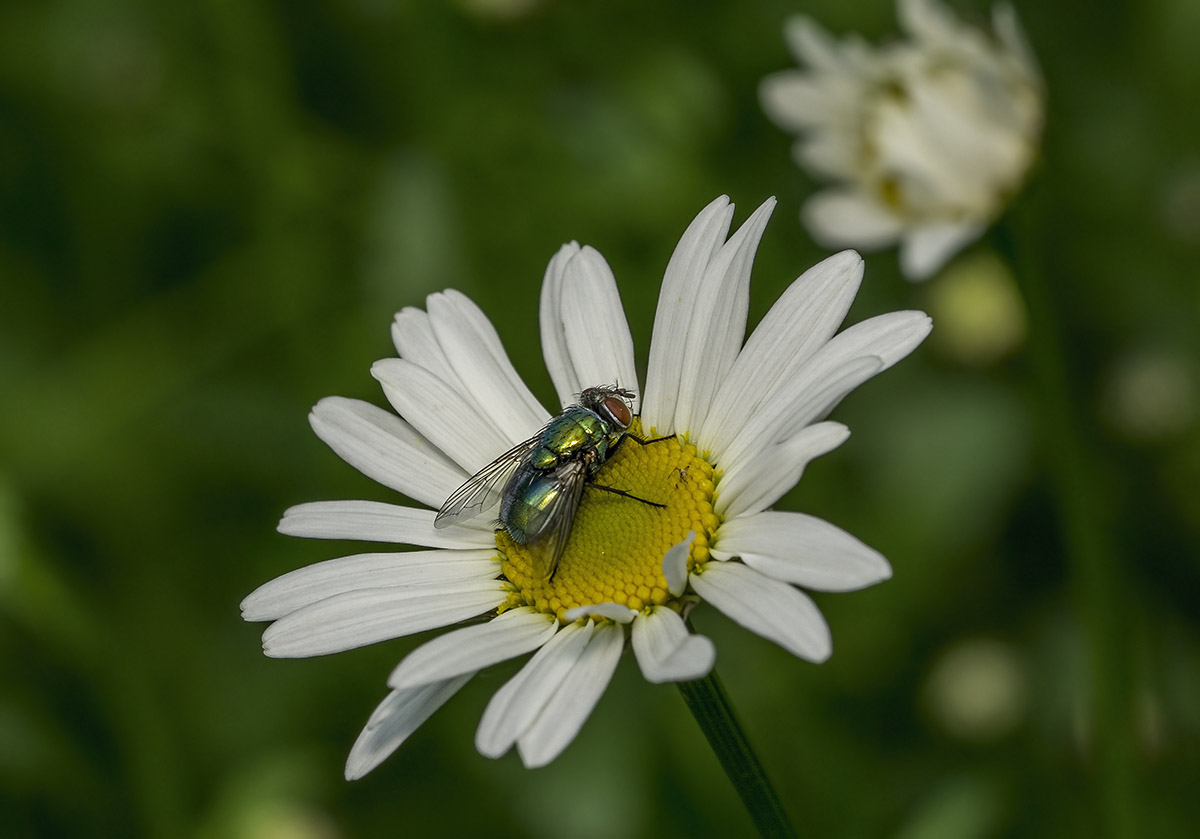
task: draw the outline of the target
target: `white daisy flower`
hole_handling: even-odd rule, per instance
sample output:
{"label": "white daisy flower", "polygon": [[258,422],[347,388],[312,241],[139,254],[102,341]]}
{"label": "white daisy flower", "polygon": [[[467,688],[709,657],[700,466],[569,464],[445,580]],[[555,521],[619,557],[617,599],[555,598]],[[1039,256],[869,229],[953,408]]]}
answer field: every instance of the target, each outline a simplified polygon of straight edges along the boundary
{"label": "white daisy flower", "polygon": [[801,215],[813,237],[828,247],[884,248],[899,241],[901,269],[910,280],[926,279],[989,226],[1020,187],[1036,155],[1043,122],[1044,94],[1040,73],[1013,11],[1007,4],[993,9],[994,38],[956,20],[938,0],[898,0],[898,16],[907,38],[875,49],[855,35],[838,42],[811,19],[800,17],[788,21],[785,35],[802,69],[777,73],[764,79],[760,93],[766,113],[783,128],[799,135],[793,151],[798,164],[834,184],[808,200]]}
{"label": "white daisy flower", "polygon": [[548,764],[570,743],[605,690],[627,640],[645,677],[652,682],[695,680],[710,673],[716,654],[710,639],[690,633],[683,617],[701,600],[802,658],[819,663],[831,654],[830,632],[817,607],[800,588],[847,592],[890,577],[884,557],[833,525],[803,513],[769,510],[799,479],[807,462],[844,442],[849,430],[823,418],[854,387],[909,354],[929,333],[930,319],[922,312],[897,312],[869,319],[835,335],[863,277],[862,259],[850,250],[829,258],[796,279],[744,344],[751,262],[775,201],[766,202],[727,240],[734,207],[722,196],[689,225],[667,267],[659,301],[644,392],[639,389],[633,346],[613,275],[600,253],[572,242],[550,260],[540,299],[544,356],[562,405],[574,404],[585,387],[614,382],[643,395],[628,431],[640,437],[669,437],[651,445],[618,445],[594,479],[656,504],[584,490],[562,557],[550,579],[535,572],[533,551],[483,517],[437,530],[434,511],[466,480],[514,445],[535,435],[552,417],[519,378],[486,316],[466,296],[451,290],[429,296],[426,311],[408,307],[396,316],[393,334],[399,357],[379,361],[372,368],[396,414],[365,402],[333,397],[318,402],[310,418],[316,433],[356,469],[428,508],[359,501],[304,503],[285,512],[279,530],[297,536],[417,545],[425,550],[356,554],[293,571],[259,588],[241,604],[246,620],[273,621],[262,636],[265,653],[279,658],[321,655],[473,620],[414,649],[387,680],[391,691],[370,718],[349,756],[345,775],[357,779],[380,763],[479,669],[532,652],[529,662],[490,700],[476,735],[479,752],[497,758],[515,745],[526,767]]}

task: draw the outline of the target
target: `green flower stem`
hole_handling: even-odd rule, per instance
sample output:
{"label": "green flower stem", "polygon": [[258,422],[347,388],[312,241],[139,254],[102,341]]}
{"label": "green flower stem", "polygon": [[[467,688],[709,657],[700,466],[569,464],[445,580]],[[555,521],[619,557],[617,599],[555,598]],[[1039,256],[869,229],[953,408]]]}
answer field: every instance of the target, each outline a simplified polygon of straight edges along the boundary
{"label": "green flower stem", "polygon": [[678,683],[685,701],[747,809],[761,836],[770,838],[795,837],[796,833],[781,803],[738,722],[723,687],[713,670],[707,677],[694,681]]}
{"label": "green flower stem", "polygon": [[1068,372],[1068,338],[1063,334],[1061,316],[1041,265],[1019,246],[1029,246],[1031,253],[1052,255],[1054,243],[1045,236],[1056,227],[1037,213],[1035,204],[1029,203],[1035,214],[1014,214],[994,231],[997,248],[1012,266],[1028,306],[1030,322],[1029,353],[1044,447],[1070,570],[1074,603],[1088,646],[1085,723],[1088,734],[1087,749],[1094,763],[1094,799],[1107,836],[1132,837],[1140,835],[1135,801],[1134,708],[1135,676],[1131,659],[1128,592],[1122,581],[1122,560],[1106,522],[1114,520],[1106,502],[1103,465],[1091,446],[1092,430],[1079,409],[1082,399],[1073,389]]}

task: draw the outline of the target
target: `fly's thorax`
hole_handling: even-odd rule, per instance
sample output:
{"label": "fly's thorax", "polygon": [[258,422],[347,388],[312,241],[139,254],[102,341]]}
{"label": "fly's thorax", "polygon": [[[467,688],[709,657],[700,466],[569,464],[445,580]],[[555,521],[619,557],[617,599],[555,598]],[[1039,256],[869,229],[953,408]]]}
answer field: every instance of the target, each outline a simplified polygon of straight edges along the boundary
{"label": "fly's thorax", "polygon": [[531,464],[540,469],[550,469],[561,463],[583,455],[590,455],[601,461],[605,458],[612,442],[620,436],[620,432],[614,432],[610,425],[594,412],[581,406],[571,406],[548,424],[530,458]]}
{"label": "fly's thorax", "polygon": [[[662,571],[662,558],[671,547],[696,533],[687,565],[708,560],[708,541],[720,522],[713,511],[713,467],[689,444],[671,438],[645,445],[628,438],[605,460],[599,460],[589,482],[628,493],[632,498],[590,487],[584,489],[562,557],[550,579],[538,573],[537,545],[526,545],[505,530],[496,531],[504,575],[512,587],[505,608],[525,605],[562,617],[568,609],[612,601],[636,610],[675,602]],[[533,502],[537,480],[529,480],[525,502]],[[634,419],[628,433],[641,437],[640,422]]]}

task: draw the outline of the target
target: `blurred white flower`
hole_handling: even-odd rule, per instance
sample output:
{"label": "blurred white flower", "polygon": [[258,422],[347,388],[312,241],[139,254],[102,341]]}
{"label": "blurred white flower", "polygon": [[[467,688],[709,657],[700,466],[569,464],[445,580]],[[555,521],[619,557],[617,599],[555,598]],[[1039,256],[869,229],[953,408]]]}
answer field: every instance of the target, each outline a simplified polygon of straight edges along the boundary
{"label": "blurred white flower", "polygon": [[788,21],[785,37],[803,69],[780,72],[764,79],[760,92],[765,112],[780,126],[799,135],[793,151],[800,166],[834,183],[808,200],[802,216],[813,237],[827,247],[883,248],[899,241],[901,269],[910,280],[926,279],[989,226],[1020,187],[1034,159],[1042,129],[1044,97],[1040,74],[1011,7],[998,5],[993,12],[994,37],[960,22],[936,0],[898,0],[898,17],[907,38],[875,48],[853,34],[839,43],[811,19],[800,17]]}

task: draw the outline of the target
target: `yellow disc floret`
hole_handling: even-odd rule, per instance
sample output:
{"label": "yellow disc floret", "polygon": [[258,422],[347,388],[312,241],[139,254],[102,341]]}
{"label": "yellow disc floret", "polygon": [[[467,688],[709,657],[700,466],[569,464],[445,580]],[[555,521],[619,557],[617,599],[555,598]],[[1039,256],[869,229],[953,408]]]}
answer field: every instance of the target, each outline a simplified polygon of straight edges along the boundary
{"label": "yellow disc floret", "polygon": [[[637,498],[632,498],[585,487],[564,552],[551,579],[537,575],[533,553],[538,547],[516,543],[502,528],[495,533],[504,575],[513,588],[503,608],[527,605],[565,620],[564,613],[575,607],[614,602],[638,611],[652,605],[664,605],[673,599],[661,566],[665,553],[695,532],[687,567],[707,560],[710,536],[720,522],[713,511],[714,476],[712,466],[699,455],[695,447],[674,437],[644,445],[626,439],[604,463],[590,482],[620,490]],[[635,419],[628,432],[642,438],[640,420]],[[636,499],[645,499],[663,507],[650,505]]]}

